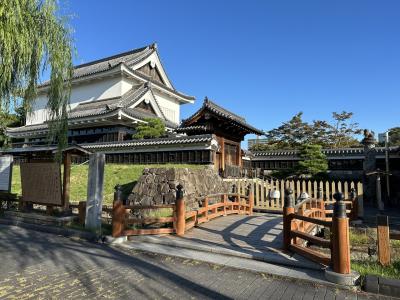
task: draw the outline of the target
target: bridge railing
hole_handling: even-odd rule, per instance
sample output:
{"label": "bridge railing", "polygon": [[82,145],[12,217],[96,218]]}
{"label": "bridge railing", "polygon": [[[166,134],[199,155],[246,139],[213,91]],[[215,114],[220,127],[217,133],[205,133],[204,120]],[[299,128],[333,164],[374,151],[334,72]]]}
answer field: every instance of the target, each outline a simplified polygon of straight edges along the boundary
{"label": "bridge railing", "polygon": [[[332,218],[327,218],[326,213],[325,204],[323,199],[307,199],[295,205],[294,202],[293,191],[289,188],[285,190],[285,201],[283,211],[283,248],[296,253],[316,262],[324,265],[332,267],[334,272],[342,274],[350,274],[350,255],[349,232],[349,219],[346,213],[346,204],[343,200],[343,193],[338,193],[334,194],[335,200]],[[314,233],[322,227],[327,228],[330,233],[329,238],[318,237]],[[330,250],[330,255],[318,250],[307,247],[307,243],[311,243],[322,248],[326,248]]]}
{"label": "bridge railing", "polygon": [[[202,202],[202,206],[196,210],[187,211],[184,194],[183,187],[180,185],[177,186],[176,200],[175,204],[142,206],[143,205],[124,205],[121,196],[121,191],[117,187],[114,197],[112,216],[112,236],[116,237],[124,235],[137,235],[158,234],[175,233],[178,235],[184,235],[186,231],[198,225],[211,220],[217,217],[232,214],[241,214],[252,215],[253,209],[254,198],[254,193],[249,193],[249,196],[241,195],[237,193],[225,193],[208,195],[197,199]],[[165,217],[135,217],[132,212],[145,210],[156,211],[162,209],[168,209],[172,210],[171,216]],[[130,225],[138,225],[154,224],[163,225],[162,228],[129,228]]]}

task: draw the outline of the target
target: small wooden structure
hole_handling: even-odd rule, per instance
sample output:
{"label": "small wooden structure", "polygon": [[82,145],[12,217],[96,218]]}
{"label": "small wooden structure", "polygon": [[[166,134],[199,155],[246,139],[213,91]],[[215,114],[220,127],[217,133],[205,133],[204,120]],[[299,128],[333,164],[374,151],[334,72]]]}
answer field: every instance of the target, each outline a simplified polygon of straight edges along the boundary
{"label": "small wooden structure", "polygon": [[2,154],[10,154],[14,156],[19,156],[21,163],[21,180],[22,188],[21,207],[29,209],[34,204],[46,205],[48,213],[51,213],[54,206],[59,206],[65,211],[69,210],[70,190],[71,157],[76,156],[87,155],[91,152],[76,145],[72,145],[62,150],[62,162],[64,167],[63,178],[61,181],[61,165],[56,159],[56,155],[58,151],[57,146],[35,147],[18,148],[2,151]]}
{"label": "small wooden structure", "polygon": [[[346,204],[343,200],[343,193],[337,193],[334,195],[336,202],[334,206],[333,214],[332,218],[327,218],[324,200],[322,198],[316,199],[307,199],[294,206],[293,192],[290,188],[285,190],[285,202],[283,218],[284,224],[284,233],[283,248],[297,253],[314,261],[327,266],[331,266],[334,272],[342,274],[350,274],[350,253],[349,230],[349,219],[347,214],[352,215],[351,211],[346,210]],[[312,233],[318,226],[330,229],[330,239],[315,236]],[[308,248],[303,244],[309,242],[320,247],[330,249],[331,255],[329,256],[316,250]]]}
{"label": "small wooden structure", "polygon": [[[219,194],[209,195],[201,198],[203,205],[198,210],[186,211],[185,202],[182,189],[182,186],[178,186],[177,195],[175,204],[146,206],[138,205],[124,205],[121,199],[121,187],[117,185],[114,197],[112,219],[112,237],[118,237],[124,235],[139,235],[160,234],[175,233],[180,236],[184,235],[186,231],[196,226],[220,216],[225,216],[231,214],[241,214],[252,215],[254,199],[251,191],[247,197],[236,193],[230,194]],[[156,217],[132,218],[131,211],[150,210],[155,211],[162,209],[171,209],[173,213],[171,217]],[[128,226],[135,224],[162,224],[167,225],[160,228],[138,229],[129,229]],[[211,199],[218,200],[213,204],[209,204]]]}
{"label": "small wooden structure", "polygon": [[188,136],[207,133],[211,133],[215,135],[218,143],[213,160],[215,169],[220,171],[222,175],[230,176],[230,173],[236,175],[236,170],[242,166],[242,160],[241,141],[243,141],[246,134],[251,134],[264,135],[262,131],[248,124],[244,118],[233,113],[219,106],[205,97],[203,105],[197,112],[190,117],[182,121],[181,127],[177,129],[177,132],[185,132]]}

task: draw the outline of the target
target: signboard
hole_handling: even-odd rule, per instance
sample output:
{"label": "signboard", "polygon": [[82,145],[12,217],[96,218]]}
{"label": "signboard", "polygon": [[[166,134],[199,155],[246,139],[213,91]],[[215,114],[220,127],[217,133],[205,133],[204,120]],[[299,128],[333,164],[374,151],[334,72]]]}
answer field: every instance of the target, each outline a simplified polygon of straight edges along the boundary
{"label": "signboard", "polygon": [[21,175],[22,193],[23,201],[30,202],[37,204],[62,206],[61,170],[60,165],[55,162],[33,162],[31,163],[21,163],[20,167],[21,169]]}
{"label": "signboard", "polygon": [[4,191],[9,192],[11,191],[12,169],[13,155],[2,155],[4,156],[0,156],[0,191]]}

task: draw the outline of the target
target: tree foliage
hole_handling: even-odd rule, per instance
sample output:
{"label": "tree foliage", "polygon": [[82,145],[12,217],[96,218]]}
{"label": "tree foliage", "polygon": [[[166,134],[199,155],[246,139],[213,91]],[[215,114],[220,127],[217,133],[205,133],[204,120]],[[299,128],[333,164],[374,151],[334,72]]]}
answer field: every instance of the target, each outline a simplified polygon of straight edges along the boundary
{"label": "tree foliage", "polygon": [[310,123],[304,121],[302,117],[303,113],[299,112],[288,121],[282,123],[282,125],[266,132],[267,144],[256,144],[252,146],[251,150],[289,149],[299,149],[302,145],[307,144],[319,145],[323,147],[330,147],[334,148],[345,147],[351,147],[359,145],[359,142],[353,136],[361,133],[361,129],[358,128],[358,124],[350,121],[354,113],[344,111],[340,113],[334,112],[332,114],[332,121],[330,122],[323,120],[315,120]]}
{"label": "tree foliage", "polygon": [[6,128],[9,127],[16,126],[20,126],[23,124],[19,114],[11,114],[7,112],[0,110],[0,147],[6,147],[8,144],[8,139],[5,133]]}
{"label": "tree foliage", "polygon": [[48,103],[50,132],[52,140],[56,139],[62,148],[67,142],[67,111],[70,93],[70,82],[72,75],[72,45],[71,32],[65,17],[60,16],[56,0],[2,0],[0,5],[0,106],[2,111],[8,111],[13,102],[23,99],[23,104],[27,111],[31,112],[34,100],[36,96],[39,79],[43,72],[49,70],[50,74],[48,89]]}
{"label": "tree foliage", "polygon": [[322,147],[319,145],[305,144],[301,146],[299,154],[300,160],[296,169],[297,174],[314,176],[318,174],[325,173],[328,169],[328,165],[326,157],[322,152]]}
{"label": "tree foliage", "polygon": [[389,130],[389,145],[392,146],[400,146],[400,127],[394,127]]}
{"label": "tree foliage", "polygon": [[165,126],[162,120],[157,118],[147,118],[143,120],[147,122],[139,125],[138,125],[136,134],[134,136],[135,139],[145,139],[161,137],[165,132]]}

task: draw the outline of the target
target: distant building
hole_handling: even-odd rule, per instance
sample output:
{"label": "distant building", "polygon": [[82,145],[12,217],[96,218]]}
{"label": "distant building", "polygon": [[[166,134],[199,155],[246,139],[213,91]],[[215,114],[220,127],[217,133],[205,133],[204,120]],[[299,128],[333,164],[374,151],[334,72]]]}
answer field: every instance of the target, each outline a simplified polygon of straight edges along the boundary
{"label": "distant building", "polygon": [[[328,171],[331,178],[337,179],[362,180],[364,156],[364,148],[338,148],[336,149],[323,149],[322,152],[326,155],[328,162]],[[252,167],[260,169],[262,174],[263,173],[267,174],[275,171],[291,169],[297,165],[300,159],[298,150],[285,150],[252,151]],[[390,147],[390,161],[391,169],[395,172],[400,172],[400,151],[399,147]],[[385,170],[385,147],[376,147],[377,155],[377,168]]]}
{"label": "distant building", "polygon": [[264,138],[260,138],[262,139],[248,139],[248,149],[251,149],[252,146],[256,144],[267,144],[268,142],[268,140]]}

